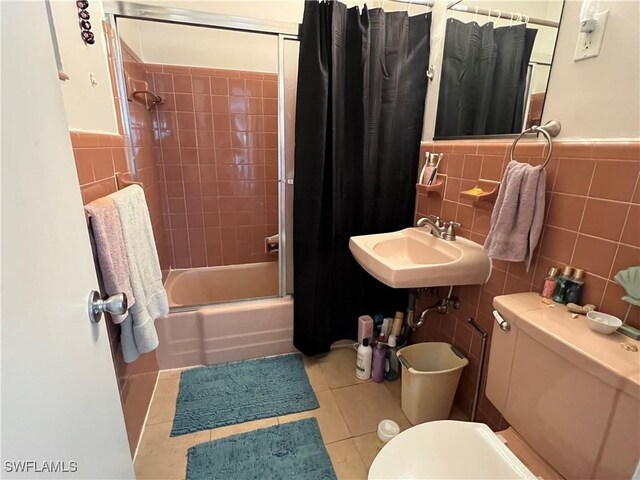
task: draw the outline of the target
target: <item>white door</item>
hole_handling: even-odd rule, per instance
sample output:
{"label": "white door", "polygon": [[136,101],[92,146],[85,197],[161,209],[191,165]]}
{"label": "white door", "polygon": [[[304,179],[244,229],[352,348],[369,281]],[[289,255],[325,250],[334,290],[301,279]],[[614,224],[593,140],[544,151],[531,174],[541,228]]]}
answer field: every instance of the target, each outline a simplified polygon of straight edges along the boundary
{"label": "white door", "polygon": [[134,478],[133,469],[104,320],[98,324],[91,324],[87,316],[87,298],[91,289],[98,289],[67,125],[44,1],[0,1],[2,65],[1,72],[1,298],[1,478]]}

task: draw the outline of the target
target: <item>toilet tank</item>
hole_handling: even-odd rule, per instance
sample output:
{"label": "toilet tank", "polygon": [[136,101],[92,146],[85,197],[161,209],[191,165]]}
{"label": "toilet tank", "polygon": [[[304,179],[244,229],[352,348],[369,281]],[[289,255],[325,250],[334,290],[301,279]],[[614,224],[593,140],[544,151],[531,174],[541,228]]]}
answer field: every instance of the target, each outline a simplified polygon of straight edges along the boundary
{"label": "toilet tank", "polygon": [[567,479],[631,479],[640,458],[640,353],[627,350],[621,344],[639,347],[640,343],[618,333],[607,336],[590,331],[586,317],[573,318],[563,305],[556,305],[552,308],[543,303],[535,292],[494,297],[493,307],[510,325],[509,331],[504,331],[496,323],[493,329],[487,374],[486,395],[503,416],[528,444]]}

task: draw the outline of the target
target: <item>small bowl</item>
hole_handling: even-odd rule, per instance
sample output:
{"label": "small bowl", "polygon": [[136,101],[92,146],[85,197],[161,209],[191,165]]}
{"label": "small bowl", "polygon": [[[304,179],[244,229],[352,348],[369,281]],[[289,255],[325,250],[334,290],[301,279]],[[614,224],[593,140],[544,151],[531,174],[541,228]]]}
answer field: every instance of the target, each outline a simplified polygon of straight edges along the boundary
{"label": "small bowl", "polygon": [[614,316],[595,311],[591,311],[586,314],[589,321],[589,327],[594,331],[602,334],[609,335],[616,331],[623,323],[620,319]]}

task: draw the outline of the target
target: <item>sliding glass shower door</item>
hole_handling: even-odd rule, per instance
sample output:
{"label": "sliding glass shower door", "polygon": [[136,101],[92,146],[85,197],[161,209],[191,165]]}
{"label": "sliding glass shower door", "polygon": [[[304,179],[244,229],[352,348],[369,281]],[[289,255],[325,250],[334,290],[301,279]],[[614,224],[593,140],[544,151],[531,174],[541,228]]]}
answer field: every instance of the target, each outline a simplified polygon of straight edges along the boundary
{"label": "sliding glass shower door", "polygon": [[119,42],[114,60],[120,87],[123,127],[131,139],[132,169],[145,188],[154,226],[154,233],[163,269],[167,270],[167,288],[172,306],[181,307],[292,294],[293,143],[298,41],[295,35],[246,31],[241,28],[218,28],[196,24],[180,24],[115,16]]}

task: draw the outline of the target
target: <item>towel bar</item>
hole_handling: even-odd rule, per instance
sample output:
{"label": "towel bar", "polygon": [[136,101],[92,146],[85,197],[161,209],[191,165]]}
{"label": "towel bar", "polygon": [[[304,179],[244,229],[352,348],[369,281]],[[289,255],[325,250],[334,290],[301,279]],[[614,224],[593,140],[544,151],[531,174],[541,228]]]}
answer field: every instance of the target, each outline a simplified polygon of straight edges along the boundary
{"label": "towel bar", "polygon": [[552,138],[557,136],[561,130],[561,125],[559,121],[555,120],[551,120],[543,126],[537,126],[535,125],[523,131],[514,141],[509,150],[509,156],[511,161],[516,161],[513,156],[513,152],[518,141],[525,135],[531,133],[542,133],[548,143],[549,149],[544,162],[540,167],[541,169],[546,167],[551,157],[553,149]]}
{"label": "towel bar", "polygon": [[[117,172],[111,177],[107,177],[81,186],[84,203],[86,204],[98,198],[102,197],[131,185],[138,185],[142,187],[142,183],[137,181],[126,179],[124,175],[130,175],[130,173],[123,173]],[[85,210],[85,216],[88,224],[90,220],[90,214]],[[93,195],[89,195],[90,199],[86,199],[86,194],[90,188]]]}

